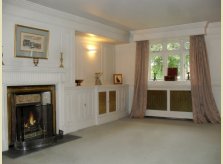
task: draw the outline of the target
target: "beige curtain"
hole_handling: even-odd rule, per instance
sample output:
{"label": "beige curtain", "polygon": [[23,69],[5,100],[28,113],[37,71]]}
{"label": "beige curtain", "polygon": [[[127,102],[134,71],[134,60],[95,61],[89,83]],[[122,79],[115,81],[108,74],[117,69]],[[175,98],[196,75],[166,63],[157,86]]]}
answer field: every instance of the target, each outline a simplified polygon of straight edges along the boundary
{"label": "beige curtain", "polygon": [[204,123],[208,122],[215,123],[220,123],[220,117],[213,95],[211,85],[210,71],[209,68],[207,52],[206,48],[204,35],[198,35],[196,36],[191,36],[190,39],[190,63],[191,85],[192,101],[193,111],[193,118],[195,123]]}
{"label": "beige curtain", "polygon": [[130,115],[131,118],[144,118],[145,113],[147,104],[147,92],[148,74],[148,43],[149,45],[148,41],[140,41],[136,42],[136,52],[135,71],[135,72],[134,91],[132,107]]}

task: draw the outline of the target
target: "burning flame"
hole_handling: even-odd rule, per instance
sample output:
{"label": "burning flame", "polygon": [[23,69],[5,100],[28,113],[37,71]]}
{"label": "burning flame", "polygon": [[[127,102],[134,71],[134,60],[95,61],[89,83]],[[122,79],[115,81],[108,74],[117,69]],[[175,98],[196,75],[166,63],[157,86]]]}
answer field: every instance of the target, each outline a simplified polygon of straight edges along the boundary
{"label": "burning flame", "polygon": [[36,123],[36,119],[35,121],[34,116],[32,112],[29,113],[29,118],[27,122],[27,123],[24,124],[24,127],[27,128],[30,126],[32,126]]}
{"label": "burning flame", "polygon": [[32,112],[30,112],[29,115],[29,123],[32,125],[34,125],[36,121],[35,119],[34,121],[34,116]]}

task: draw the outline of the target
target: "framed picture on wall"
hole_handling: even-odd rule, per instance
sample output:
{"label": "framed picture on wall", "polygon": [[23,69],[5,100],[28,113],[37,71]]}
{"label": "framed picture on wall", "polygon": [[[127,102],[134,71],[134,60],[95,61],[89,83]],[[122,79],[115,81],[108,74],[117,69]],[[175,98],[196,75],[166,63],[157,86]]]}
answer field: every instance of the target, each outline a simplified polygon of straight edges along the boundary
{"label": "framed picture on wall", "polygon": [[113,78],[114,84],[122,84],[123,83],[122,74],[113,74]]}
{"label": "framed picture on wall", "polygon": [[15,57],[21,57],[34,58],[38,58],[47,59],[48,50],[49,42],[49,31],[47,30],[39,29],[31,27],[29,27],[21,25],[15,25]]}

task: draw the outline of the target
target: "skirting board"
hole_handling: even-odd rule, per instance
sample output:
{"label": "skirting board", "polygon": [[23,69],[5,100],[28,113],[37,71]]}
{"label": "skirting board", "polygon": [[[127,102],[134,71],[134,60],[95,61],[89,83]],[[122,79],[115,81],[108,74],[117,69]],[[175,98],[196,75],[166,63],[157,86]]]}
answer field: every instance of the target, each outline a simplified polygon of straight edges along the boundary
{"label": "skirting board", "polygon": [[97,121],[97,125],[98,125],[106,123],[117,120],[124,117],[128,116],[128,113],[124,111],[125,112],[117,112],[111,113],[100,115],[98,116]]}

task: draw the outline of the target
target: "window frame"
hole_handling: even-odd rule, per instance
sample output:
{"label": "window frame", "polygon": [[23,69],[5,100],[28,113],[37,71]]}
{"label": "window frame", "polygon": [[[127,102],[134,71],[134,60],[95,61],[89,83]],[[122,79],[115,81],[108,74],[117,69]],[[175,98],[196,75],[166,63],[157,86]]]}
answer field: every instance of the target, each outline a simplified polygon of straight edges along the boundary
{"label": "window frame", "polygon": [[[189,54],[190,49],[186,49],[185,47],[185,43],[188,42],[189,42],[189,36],[185,37],[168,38],[153,40],[151,40],[149,44],[149,59],[148,77],[148,81],[153,81],[153,75],[151,75],[151,62],[154,56],[162,56],[163,60],[163,75],[165,76],[167,75],[168,61],[168,56],[171,55],[179,55],[180,57],[180,79],[179,77],[178,81],[187,81],[186,74],[186,55]],[[180,43],[180,48],[177,50],[167,50],[167,44],[171,42],[173,43],[177,42]],[[154,52],[150,50],[151,45],[155,44],[159,44],[160,42],[163,46],[162,51],[154,51]],[[164,81],[164,77],[161,79],[157,79],[157,81]]]}

